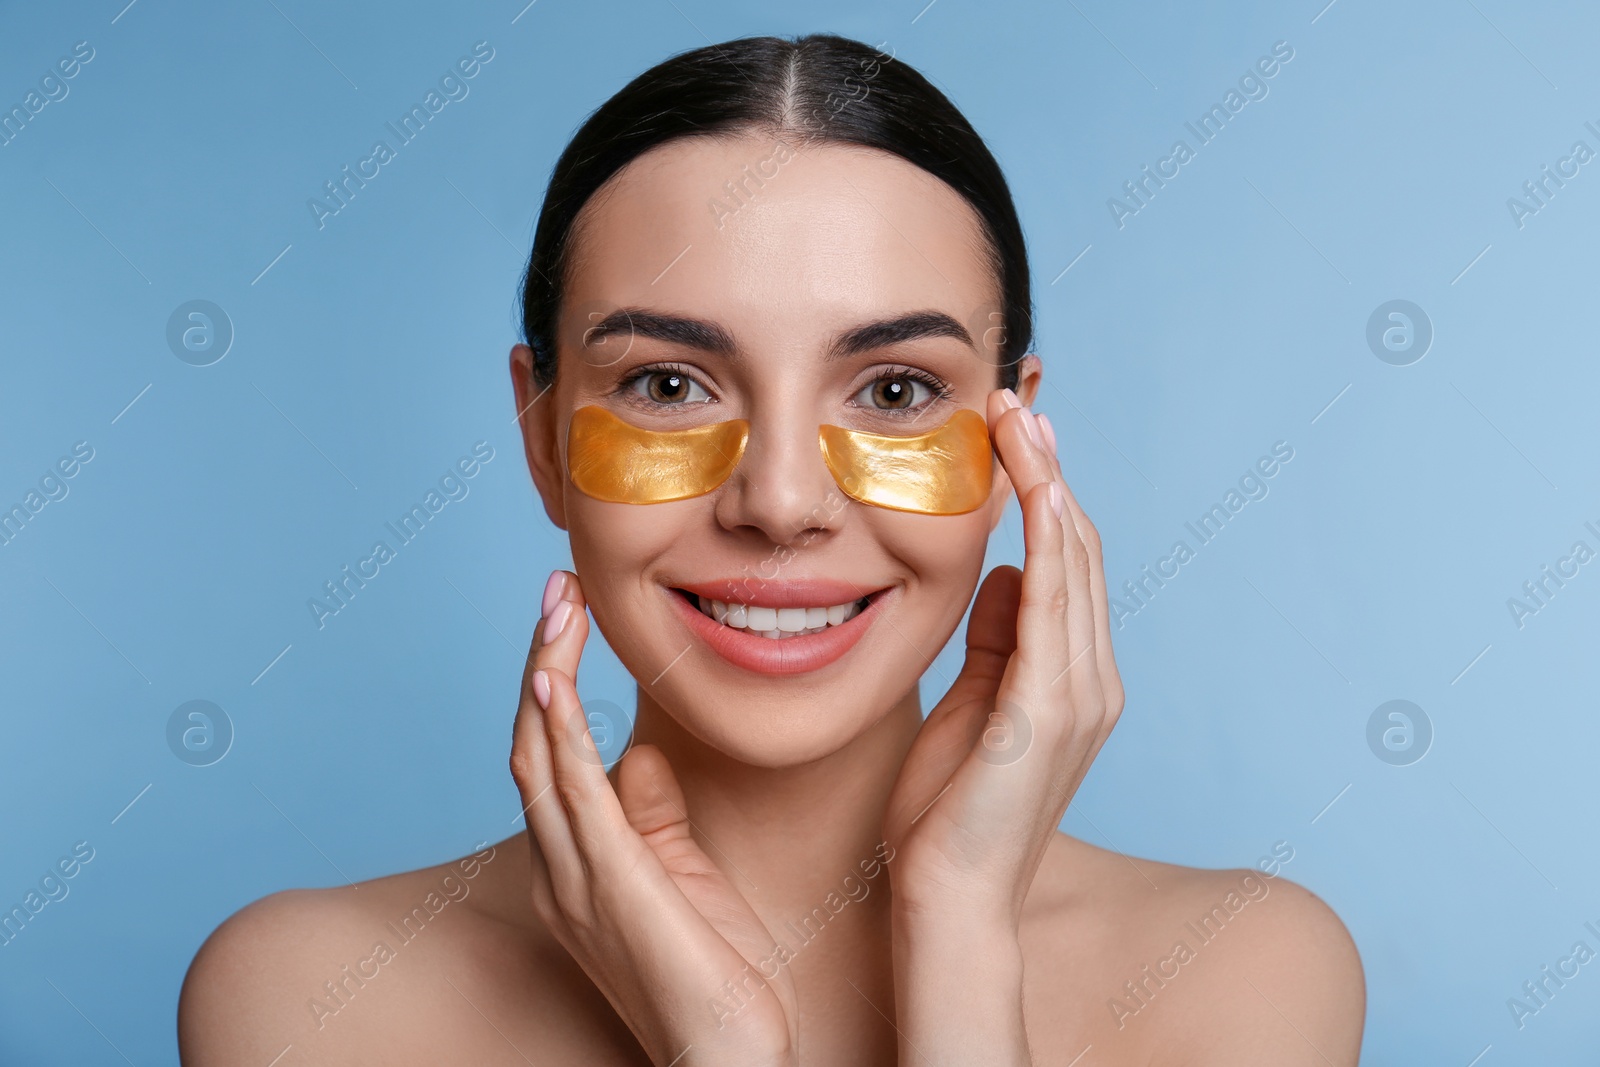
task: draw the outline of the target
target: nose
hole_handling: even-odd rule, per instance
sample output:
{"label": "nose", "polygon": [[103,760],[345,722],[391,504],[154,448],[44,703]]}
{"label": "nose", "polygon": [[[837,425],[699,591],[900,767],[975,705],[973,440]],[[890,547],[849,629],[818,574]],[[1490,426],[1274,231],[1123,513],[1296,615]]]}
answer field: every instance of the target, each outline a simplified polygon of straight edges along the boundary
{"label": "nose", "polygon": [[836,529],[848,500],[837,486],[822,457],[816,421],[788,412],[752,418],[745,451],[717,500],[715,512],[719,523],[728,530],[758,530],[774,545],[807,543]]}

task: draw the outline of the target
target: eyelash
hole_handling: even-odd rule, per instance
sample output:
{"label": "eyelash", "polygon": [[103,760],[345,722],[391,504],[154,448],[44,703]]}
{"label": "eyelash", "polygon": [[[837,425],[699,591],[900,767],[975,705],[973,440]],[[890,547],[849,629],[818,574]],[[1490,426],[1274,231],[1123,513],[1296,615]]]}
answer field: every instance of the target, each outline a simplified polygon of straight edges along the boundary
{"label": "eyelash", "polygon": [[687,406],[683,403],[675,404],[667,404],[655,401],[649,397],[635,391],[633,387],[640,380],[659,374],[676,374],[694,381],[710,395],[711,391],[690,368],[678,363],[666,362],[646,365],[637,368],[625,376],[618,384],[612,394],[621,396],[629,402],[641,403],[655,409]]}
{"label": "eyelash", "polygon": [[910,409],[869,408],[876,413],[897,418],[909,418],[919,415],[936,404],[953,396],[953,391],[949,385],[930,373],[907,366],[890,366],[882,368],[864,383],[858,393],[882,380],[909,379],[920,382],[929,388],[932,396],[926,403]]}
{"label": "eyelash", "polygon": [[[874,412],[891,417],[905,418],[919,415],[926,409],[953,396],[953,391],[947,383],[930,373],[907,366],[890,366],[881,368],[859,388],[855,390],[852,396],[882,380],[908,379],[920,382],[930,390],[932,397],[925,403],[912,409],[871,408]],[[618,384],[614,392],[633,402],[640,402],[655,408],[684,406],[680,404],[665,404],[654,401],[634,390],[635,383],[656,374],[677,374],[693,380],[710,394],[711,390],[685,365],[671,362],[642,365],[626,375]]]}

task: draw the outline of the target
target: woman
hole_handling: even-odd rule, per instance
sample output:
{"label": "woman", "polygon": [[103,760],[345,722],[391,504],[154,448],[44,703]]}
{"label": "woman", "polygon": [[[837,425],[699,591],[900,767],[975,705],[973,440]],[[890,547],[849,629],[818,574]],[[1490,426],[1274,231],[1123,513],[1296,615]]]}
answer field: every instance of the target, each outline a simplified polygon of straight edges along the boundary
{"label": "woman", "polygon": [[[185,983],[178,1020],[184,1063],[905,1064],[1356,1063],[1365,1008],[1361,964],[1344,926],[1314,895],[1268,872],[1199,870],[1122,857],[1059,833],[1057,825],[1125,702],[1112,651],[1099,537],[1065,483],[1050,422],[1029,410],[1043,373],[1031,343],[1029,280],[1022,233],[1004,178],[981,140],[945,97],[900,61],[842,37],[737,39],[672,58],[633,81],[587,120],[554,168],[524,285],[524,333],[509,361],[528,465],[549,518],[570,535],[575,570],[550,576],[523,681],[510,758],[528,829],[455,863],[339,888],[277,893],[235,914],[202,946]],[[591,614],[638,685],[633,744],[607,775],[573,685]],[[963,669],[924,720],[918,682],[972,603]],[[977,589],[986,542],[1014,492],[1024,514],[1025,567],[996,567]]]}

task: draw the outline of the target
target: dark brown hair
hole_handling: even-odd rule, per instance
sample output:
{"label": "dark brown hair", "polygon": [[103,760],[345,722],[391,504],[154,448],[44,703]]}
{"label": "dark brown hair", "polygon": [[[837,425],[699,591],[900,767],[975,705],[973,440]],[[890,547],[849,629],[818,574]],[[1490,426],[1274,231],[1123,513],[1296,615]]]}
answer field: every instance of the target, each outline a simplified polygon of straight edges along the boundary
{"label": "dark brown hair", "polygon": [[837,143],[875,148],[900,157],[941,179],[970,203],[982,220],[990,263],[999,281],[1002,303],[995,320],[984,315],[968,326],[975,335],[1000,326],[999,385],[1015,387],[1018,364],[1032,342],[1032,303],[1024,237],[1008,185],[987,146],[955,106],[919,72],[861,42],[830,34],[809,34],[792,40],[770,36],[741,38],[680,53],[640,74],[604,103],[579,128],[553,168],[522,285],[523,340],[532,347],[535,383],[547,386],[555,380],[557,316],[570,262],[573,223],[583,206],[620,169],[649,150],[678,138],[770,132],[799,145]]}

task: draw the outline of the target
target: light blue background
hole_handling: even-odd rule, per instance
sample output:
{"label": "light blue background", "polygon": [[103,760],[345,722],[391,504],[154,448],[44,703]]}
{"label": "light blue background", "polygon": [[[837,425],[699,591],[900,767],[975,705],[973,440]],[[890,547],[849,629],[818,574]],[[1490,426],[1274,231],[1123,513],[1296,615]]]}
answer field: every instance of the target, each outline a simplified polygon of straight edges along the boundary
{"label": "light blue background", "polygon": [[[832,30],[890,48],[945,90],[992,145],[1014,188],[1033,258],[1045,410],[1059,429],[1069,481],[1103,532],[1113,587],[1152,564],[1278,440],[1295,458],[1116,635],[1128,710],[1062,825],[1070,832],[1133,854],[1204,866],[1249,866],[1283,840],[1296,851],[1284,874],[1320,893],[1349,925],[1368,972],[1367,1064],[1571,1064],[1600,1041],[1600,964],[1589,965],[1519,1031],[1505,1002],[1600,922],[1595,705],[1600,563],[1591,563],[1519,629],[1505,603],[1600,522],[1593,314],[1600,163],[1591,163],[1520,229],[1505,202],[1600,121],[1593,6],[1484,0],[1265,4],[713,3],[702,0],[326,5],[267,0],[225,5],[117,1],[8,7],[0,17],[0,104],[9,109],[80,39],[96,56],[1,154],[0,504],[14,504],[80,439],[96,456],[0,555],[3,594],[0,903],[10,908],[80,839],[96,856],[0,955],[0,1059],[9,1064],[174,1063],[176,994],[192,953],[222,918],[277,888],[338,884],[441,861],[511,832],[518,803],[504,767],[519,671],[547,571],[571,560],[538,506],[519,453],[505,366],[518,280],[548,171],[576,124],[627,80],[673,52],[741,35]],[[305,604],[480,439],[496,458],[320,632]],[[320,232],[305,204],[481,39],[495,59]],[[1281,39],[1295,58],[1121,230],[1106,204]],[[192,698],[218,702],[237,729],[229,755],[205,769],[175,759],[164,734],[171,711]],[[164,339],[169,314],[196,297],[222,305],[237,333],[227,357],[201,369],[177,360]],[[1364,337],[1370,312],[1395,297],[1421,304],[1437,332],[1425,359],[1401,368],[1376,359]],[[1368,716],[1396,697],[1422,706],[1436,734],[1421,762],[1390,767],[1367,747]],[[585,695],[631,706],[632,684],[597,641],[580,680]],[[991,564],[1021,561],[1014,513],[992,543]],[[927,676],[930,701],[958,662],[951,647]]]}

